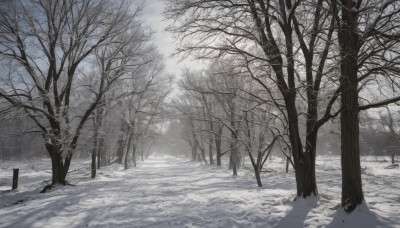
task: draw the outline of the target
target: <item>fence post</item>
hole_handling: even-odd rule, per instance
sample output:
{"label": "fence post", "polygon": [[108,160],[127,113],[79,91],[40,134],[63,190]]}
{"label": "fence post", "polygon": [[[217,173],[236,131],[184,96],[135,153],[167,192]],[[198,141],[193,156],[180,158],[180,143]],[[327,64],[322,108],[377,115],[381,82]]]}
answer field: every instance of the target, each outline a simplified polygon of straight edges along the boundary
{"label": "fence post", "polygon": [[12,190],[14,190],[18,188],[18,181],[19,169],[13,169],[13,179],[12,186]]}

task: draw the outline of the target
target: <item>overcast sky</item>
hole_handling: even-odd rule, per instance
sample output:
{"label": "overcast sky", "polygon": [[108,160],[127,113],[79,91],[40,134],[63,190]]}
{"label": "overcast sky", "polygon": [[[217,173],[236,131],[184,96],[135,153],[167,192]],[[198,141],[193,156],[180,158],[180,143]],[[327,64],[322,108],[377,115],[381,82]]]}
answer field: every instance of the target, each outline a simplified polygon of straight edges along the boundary
{"label": "overcast sky", "polygon": [[173,35],[163,30],[168,26],[168,22],[163,19],[162,13],[164,9],[164,3],[160,0],[146,0],[143,15],[145,21],[155,32],[154,37],[153,35],[154,44],[159,48],[160,52],[164,54],[166,61],[166,67],[168,72],[178,76],[183,68],[187,67],[192,68],[198,68],[199,64],[195,64],[191,61],[187,61],[179,62],[179,58],[170,56],[175,50],[176,46],[174,42]]}

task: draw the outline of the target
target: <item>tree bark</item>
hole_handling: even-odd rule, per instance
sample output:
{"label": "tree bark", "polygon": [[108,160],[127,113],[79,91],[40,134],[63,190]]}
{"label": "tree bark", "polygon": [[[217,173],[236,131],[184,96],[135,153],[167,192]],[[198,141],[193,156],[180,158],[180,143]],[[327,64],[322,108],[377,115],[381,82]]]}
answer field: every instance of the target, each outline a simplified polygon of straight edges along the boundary
{"label": "tree bark", "polygon": [[[312,194],[317,195],[318,193],[315,176],[313,164],[314,164],[313,160],[312,151],[316,148],[311,148],[307,151],[303,152],[302,144],[300,138],[298,124],[298,120],[297,111],[295,105],[295,98],[294,94],[290,94],[285,103],[286,103],[287,107],[286,106],[289,123],[289,135],[290,141],[292,148],[292,153],[294,162],[295,170],[296,184],[297,192],[297,196],[302,196],[304,199]],[[311,142],[311,144],[316,145],[316,143]]]}
{"label": "tree bark", "polygon": [[341,49],[341,78],[340,83],[343,88],[341,95],[341,107],[342,111],[340,116],[341,122],[341,154],[342,176],[342,199],[341,203],[344,210],[348,213],[352,212],[357,206],[362,203],[364,199],[362,187],[361,168],[359,150],[359,115],[358,92],[357,65],[358,67],[359,36],[357,32],[358,12],[354,10],[355,4],[352,0],[342,0],[342,22],[339,28],[339,42]]}
{"label": "tree bark", "polygon": [[59,184],[65,185],[67,184],[66,179],[65,179],[68,172],[69,165],[65,169],[64,167],[64,163],[63,158],[59,150],[61,146],[46,143],[45,146],[50,156],[52,165],[52,185]]}
{"label": "tree bark", "polygon": [[254,168],[256,180],[258,187],[262,187],[261,175],[260,174],[261,170],[260,170],[256,167],[252,167]]}

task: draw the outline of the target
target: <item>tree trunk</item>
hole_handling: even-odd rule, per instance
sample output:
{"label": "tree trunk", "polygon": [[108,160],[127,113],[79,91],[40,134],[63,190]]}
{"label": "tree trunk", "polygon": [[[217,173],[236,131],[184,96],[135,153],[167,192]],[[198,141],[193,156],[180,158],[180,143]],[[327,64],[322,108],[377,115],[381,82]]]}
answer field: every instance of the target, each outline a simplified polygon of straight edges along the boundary
{"label": "tree trunk", "polygon": [[217,151],[216,156],[217,166],[221,166],[221,159],[222,155],[221,152],[221,148],[218,148]]}
{"label": "tree trunk", "polygon": [[117,142],[118,148],[117,146],[117,151],[116,155],[117,157],[116,162],[120,164],[122,164],[123,160],[124,143],[125,145],[123,138],[121,137]]}
{"label": "tree trunk", "polygon": [[233,172],[233,176],[237,176],[237,165],[236,161],[233,161],[233,169],[232,167]]}
{"label": "tree trunk", "polygon": [[202,160],[203,160],[206,165],[207,163],[206,155],[204,154],[206,154],[203,142],[201,146],[199,143],[199,146],[201,154]]}
{"label": "tree trunk", "polygon": [[254,170],[255,170],[255,174],[256,180],[258,187],[262,187],[261,175],[260,174],[261,170],[259,170],[259,169],[255,167]]}
{"label": "tree trunk", "polygon": [[303,152],[302,144],[300,138],[298,124],[298,120],[297,113],[295,105],[295,97],[292,93],[286,101],[288,118],[289,120],[289,133],[290,141],[292,148],[292,153],[294,162],[295,170],[296,184],[297,192],[297,196],[301,196],[304,198],[313,194],[315,195],[318,194],[315,176],[313,164],[314,164],[312,160],[313,158],[311,151],[316,149],[311,147],[307,152]]}
{"label": "tree trunk", "polygon": [[289,165],[290,161],[289,163],[289,157],[287,157],[286,160],[286,173],[288,173],[289,169]]}
{"label": "tree trunk", "polygon": [[133,163],[133,167],[134,167],[138,166],[136,164],[136,155],[137,145],[135,141],[133,144],[132,157]]}
{"label": "tree trunk", "polygon": [[255,172],[256,181],[258,186],[258,187],[262,187],[261,176],[260,175],[260,171],[259,171]]}
{"label": "tree trunk", "polygon": [[217,134],[214,136],[216,148],[216,154],[217,166],[221,166],[221,159],[222,155],[221,146],[221,142],[223,127],[219,127],[218,130]]}
{"label": "tree trunk", "polygon": [[190,148],[192,149],[192,161],[196,161],[197,155],[197,147],[192,146],[194,147]]}
{"label": "tree trunk", "polygon": [[93,147],[91,158],[92,158],[91,163],[91,178],[95,178],[96,176],[96,158],[97,142],[97,137],[94,137],[94,149]]}
{"label": "tree trunk", "polygon": [[354,5],[353,0],[342,0],[343,5],[342,10],[342,21],[339,33],[339,42],[341,49],[341,75],[340,86],[342,86],[341,99],[341,107],[342,111],[340,116],[341,122],[341,154],[342,176],[342,199],[341,203],[344,210],[348,213],[352,212],[364,199],[362,187],[361,170],[359,150],[359,119],[358,90],[357,67],[358,63],[357,59],[358,55],[359,37],[357,33],[358,11],[353,9]]}
{"label": "tree trunk", "polygon": [[392,164],[395,164],[395,154],[396,153],[392,152],[392,157],[391,155],[392,160]]}
{"label": "tree trunk", "polygon": [[104,136],[103,134],[100,138],[99,136],[99,148],[100,152],[99,153],[101,158],[100,165],[102,166],[106,166],[109,162],[108,156],[107,154],[107,150],[108,152],[106,145]]}
{"label": "tree trunk", "polygon": [[210,139],[209,144],[209,159],[210,165],[213,165],[214,163],[213,157],[212,146],[212,141],[214,140]]}
{"label": "tree trunk", "polygon": [[117,142],[117,150],[116,157],[117,155],[116,163],[121,164],[123,163],[124,154],[124,150],[126,145],[126,140],[128,140],[129,139],[124,137],[129,135],[128,130],[129,132],[129,128],[126,123],[122,123],[120,129],[120,134],[119,138]]}
{"label": "tree trunk", "polygon": [[101,165],[101,159],[102,161],[101,152],[102,150],[100,145],[100,141],[99,139],[99,143],[97,151],[97,169],[100,169]]}
{"label": "tree trunk", "polygon": [[237,139],[235,138],[238,136],[232,133],[233,141],[231,143],[230,147],[231,151],[230,162],[230,170],[232,167],[233,173],[234,177],[235,176],[237,175],[237,171],[240,161],[238,158],[239,158],[238,148],[236,148]]}
{"label": "tree trunk", "polygon": [[230,149],[229,164],[229,165],[228,169],[232,169],[233,167],[233,159],[234,161],[233,156],[234,156],[233,153],[234,155],[232,144],[231,142]]}
{"label": "tree trunk", "polygon": [[62,147],[56,145],[50,144],[45,144],[46,149],[48,152],[50,156],[52,165],[52,185],[59,184],[65,185],[67,184],[66,179],[65,180],[68,171],[69,165],[65,170],[63,159],[61,153],[57,151]]}
{"label": "tree trunk", "polygon": [[131,148],[132,140],[132,133],[130,128],[129,133],[129,134],[127,138],[128,138],[128,142],[126,154],[125,156],[124,167],[125,170],[128,169],[128,158],[129,152]]}
{"label": "tree trunk", "polygon": [[91,178],[95,178],[96,176],[96,155],[98,160],[99,159],[98,152],[98,126],[98,118],[96,115],[95,118],[93,120],[93,147],[91,157],[92,158],[91,163]]}

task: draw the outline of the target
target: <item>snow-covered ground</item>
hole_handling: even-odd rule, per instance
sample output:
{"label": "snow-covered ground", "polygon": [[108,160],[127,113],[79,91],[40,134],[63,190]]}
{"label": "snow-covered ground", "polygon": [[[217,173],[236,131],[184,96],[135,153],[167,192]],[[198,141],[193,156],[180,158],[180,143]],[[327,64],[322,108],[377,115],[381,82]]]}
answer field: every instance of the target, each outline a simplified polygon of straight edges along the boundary
{"label": "snow-covered ground", "polygon": [[56,187],[46,194],[38,194],[51,176],[48,168],[49,160],[41,160],[22,163],[17,162],[0,164],[0,186],[10,186],[13,167],[20,167],[20,180],[18,192],[2,192],[0,197],[0,227],[156,227],[310,227],[400,227],[400,169],[383,169],[389,162],[376,162],[372,159],[363,159],[363,180],[366,202],[350,215],[346,215],[340,208],[341,181],[340,163],[338,157],[319,157],[317,164],[317,177],[320,196],[293,201],[295,194],[294,176],[292,171],[287,174],[284,171],[284,162],[278,158],[268,162],[267,168],[273,171],[263,174],[263,188],[257,188],[250,168],[240,169],[238,177],[232,177],[231,171],[188,161],[180,158],[166,157],[153,157],[136,167],[126,170],[116,164],[99,170],[97,179],[90,179],[89,162],[75,161],[68,179],[77,186]]}

